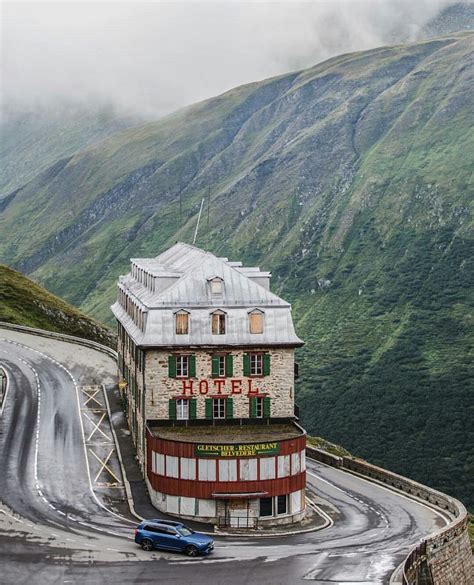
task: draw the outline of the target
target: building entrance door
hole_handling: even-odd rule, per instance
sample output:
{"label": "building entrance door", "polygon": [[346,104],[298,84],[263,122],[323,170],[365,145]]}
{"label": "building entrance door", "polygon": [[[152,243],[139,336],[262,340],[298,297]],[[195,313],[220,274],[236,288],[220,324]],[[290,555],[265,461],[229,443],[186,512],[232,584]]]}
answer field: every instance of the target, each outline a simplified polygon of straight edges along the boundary
{"label": "building entrance door", "polygon": [[254,528],[256,524],[256,517],[255,510],[250,507],[250,500],[242,499],[228,500],[228,518],[229,526],[235,528]]}

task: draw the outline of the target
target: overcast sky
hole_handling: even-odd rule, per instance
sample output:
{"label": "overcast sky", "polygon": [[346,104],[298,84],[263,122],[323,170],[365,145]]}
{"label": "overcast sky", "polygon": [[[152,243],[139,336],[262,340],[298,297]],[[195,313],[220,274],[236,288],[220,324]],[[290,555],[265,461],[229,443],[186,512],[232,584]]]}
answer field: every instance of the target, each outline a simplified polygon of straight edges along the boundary
{"label": "overcast sky", "polygon": [[151,116],[157,116],[198,100],[215,95],[240,84],[312,65],[336,54],[378,46],[402,37],[414,39],[423,25],[443,6],[454,3],[446,0],[316,0],[309,2],[240,2],[232,1],[158,2],[73,2],[62,0],[58,2],[4,2],[1,9],[2,33],[1,76],[4,103],[24,108],[70,100],[79,103],[111,103],[120,108]]}

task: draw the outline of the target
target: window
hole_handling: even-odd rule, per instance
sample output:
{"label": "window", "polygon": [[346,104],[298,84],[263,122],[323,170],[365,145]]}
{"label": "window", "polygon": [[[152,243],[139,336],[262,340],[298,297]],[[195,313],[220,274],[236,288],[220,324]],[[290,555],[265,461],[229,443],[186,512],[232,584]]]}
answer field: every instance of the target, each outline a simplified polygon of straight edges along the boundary
{"label": "window", "polygon": [[217,311],[212,314],[212,335],[220,335],[225,334],[226,330],[226,321],[225,317],[226,317],[225,313],[221,311]]}
{"label": "window", "polygon": [[220,378],[229,377],[233,376],[233,358],[232,354],[220,354],[212,356],[212,377],[216,377]]}
{"label": "window", "polygon": [[179,476],[179,458],[175,456],[171,456],[167,455],[165,456],[166,464],[166,476],[169,477],[178,478]]}
{"label": "window", "polygon": [[192,355],[168,355],[168,376],[171,378],[185,378],[190,377],[192,378],[196,376],[196,356]]}
{"label": "window", "polygon": [[299,474],[301,471],[300,457],[300,453],[293,453],[291,456],[291,461],[292,475]]}
{"label": "window", "polygon": [[181,479],[196,480],[196,459],[190,458],[181,457],[180,459]]}
{"label": "window", "polygon": [[226,399],[224,398],[215,398],[217,399],[213,399],[212,406],[213,404],[213,418],[216,419],[224,419],[226,414],[226,409],[225,407],[226,403]]}
{"label": "window", "polygon": [[251,334],[263,334],[263,327],[264,315],[262,311],[258,310],[255,310],[249,313],[249,329]]}
{"label": "window", "polygon": [[255,418],[263,418],[263,410],[264,398],[262,397],[258,397],[256,398],[255,399],[256,403],[255,408]]}
{"label": "window", "polygon": [[165,475],[165,455],[157,452],[155,461],[156,469],[156,473],[159,475]]}
{"label": "window", "polygon": [[164,531],[163,529],[158,527],[147,525],[144,528],[145,531],[155,533],[163,533]]}
{"label": "window", "polygon": [[250,354],[250,374],[251,376],[258,375],[263,375],[263,354],[259,354],[254,353]]}
{"label": "window", "polygon": [[270,375],[270,357],[271,357],[269,353],[244,353],[243,360],[243,370],[244,376],[266,376]]}
{"label": "window", "polygon": [[198,459],[198,479],[201,481],[216,481],[216,467],[217,461],[215,460]]}
{"label": "window", "polygon": [[270,418],[271,412],[270,405],[271,401],[270,397],[257,397],[250,397],[250,418]]}
{"label": "window", "polygon": [[185,399],[180,399],[176,400],[176,408],[177,420],[188,420],[189,418],[189,400]]}
{"label": "window", "polygon": [[225,356],[221,355],[222,356],[217,356],[218,358],[218,373],[219,377],[225,377],[226,373],[226,367]]}
{"label": "window", "polygon": [[168,412],[170,420],[183,420],[196,419],[197,413],[197,400],[194,398],[178,398],[176,399],[172,398],[168,400],[169,408]]}
{"label": "window", "polygon": [[219,481],[237,481],[237,463],[236,459],[226,459],[222,460],[219,460],[218,464],[219,466]]}
{"label": "window", "polygon": [[260,465],[260,479],[262,480],[275,479],[275,461],[276,463],[275,457],[265,457],[259,459]]}
{"label": "window", "polygon": [[272,516],[273,514],[273,500],[272,496],[267,498],[260,498],[260,511],[259,515],[262,517],[263,516]]}
{"label": "window", "polygon": [[220,277],[215,277],[210,280],[211,294],[214,295],[221,295],[223,291],[223,281]]}
{"label": "window", "polygon": [[258,459],[240,459],[240,481],[257,481],[257,475]]}
{"label": "window", "polygon": [[277,460],[278,472],[278,476],[279,478],[288,477],[290,474],[290,455],[281,455],[283,456],[278,456]]}
{"label": "window", "polygon": [[287,514],[289,510],[289,499],[287,494],[274,497],[260,498],[260,517],[264,516],[283,515]]}
{"label": "window", "polygon": [[288,496],[286,495],[279,495],[281,496],[277,496],[277,515],[286,514],[288,510]]}
{"label": "window", "polygon": [[233,399],[230,397],[224,398],[210,398],[205,400],[205,418],[209,420],[216,419],[233,419]]}
{"label": "window", "polygon": [[189,316],[188,312],[184,311],[180,311],[175,314],[176,334],[180,335],[189,334]]}
{"label": "window", "polygon": [[181,355],[176,357],[176,377],[188,377],[189,375],[189,357],[191,356],[185,355]]}

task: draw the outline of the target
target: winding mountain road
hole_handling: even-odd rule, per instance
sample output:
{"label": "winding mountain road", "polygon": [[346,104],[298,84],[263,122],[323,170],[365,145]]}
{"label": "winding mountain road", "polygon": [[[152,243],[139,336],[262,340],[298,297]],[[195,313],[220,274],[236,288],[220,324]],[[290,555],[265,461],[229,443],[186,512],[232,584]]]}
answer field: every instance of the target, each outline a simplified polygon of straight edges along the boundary
{"label": "winding mountain road", "polygon": [[384,584],[412,546],[421,538],[447,523],[441,513],[361,478],[308,460],[308,496],[331,517],[333,524],[324,530],[292,536],[270,538],[216,537],[216,548],[211,557],[192,559],[169,553],[146,553],[133,543],[133,528],[137,522],[127,511],[93,489],[84,441],[79,386],[114,382],[116,369],[112,359],[94,350],[73,344],[0,329],[0,364],[6,368],[10,381],[0,420],[0,582],[5,585],[27,583],[38,585],[57,583],[165,583],[202,582],[219,585],[232,584],[295,585],[299,583],[330,584]]}

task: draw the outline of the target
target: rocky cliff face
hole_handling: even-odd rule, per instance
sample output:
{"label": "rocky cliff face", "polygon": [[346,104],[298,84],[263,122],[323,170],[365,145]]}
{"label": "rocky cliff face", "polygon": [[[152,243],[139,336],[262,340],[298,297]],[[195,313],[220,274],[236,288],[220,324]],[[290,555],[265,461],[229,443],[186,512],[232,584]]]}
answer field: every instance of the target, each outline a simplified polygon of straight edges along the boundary
{"label": "rocky cliff face", "polygon": [[0,227],[0,253],[2,260],[25,271],[90,314],[109,322],[116,276],[127,270],[129,256],[156,255],[178,239],[191,242],[200,205],[205,200],[197,244],[217,253],[272,269],[278,293],[292,301],[298,332],[308,343],[299,356],[302,375],[297,396],[309,430],[346,445],[351,451],[466,499],[472,462],[467,458],[473,430],[467,413],[472,323],[472,218],[470,214],[472,137],[470,133],[473,35],[463,34],[428,41],[341,56],[300,72],[240,87],[154,123],[126,129],[63,157],[5,196]]}

